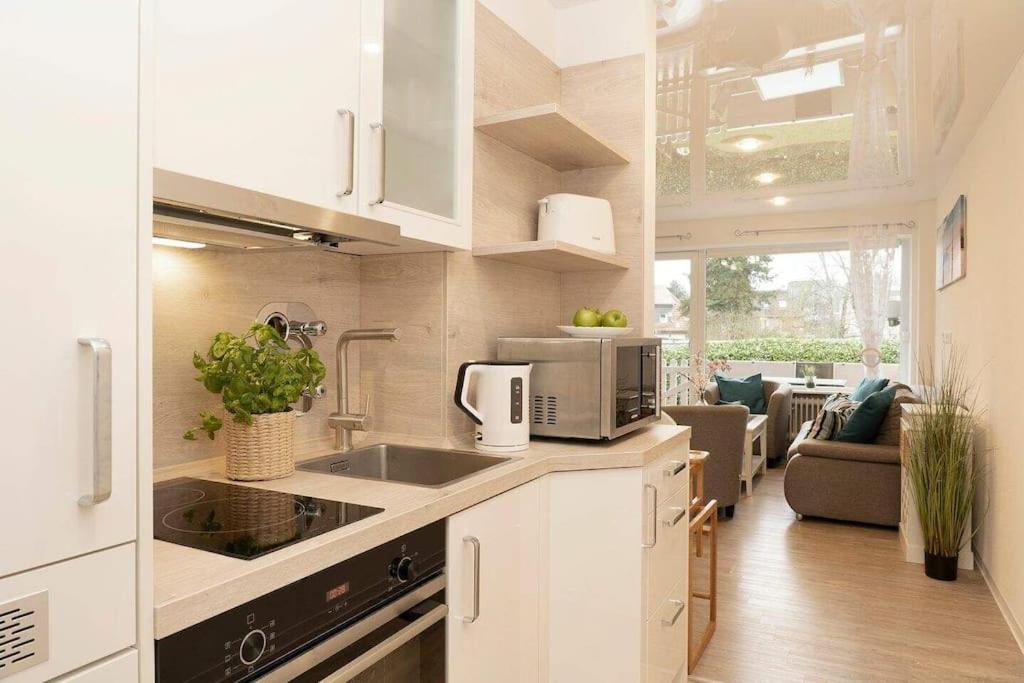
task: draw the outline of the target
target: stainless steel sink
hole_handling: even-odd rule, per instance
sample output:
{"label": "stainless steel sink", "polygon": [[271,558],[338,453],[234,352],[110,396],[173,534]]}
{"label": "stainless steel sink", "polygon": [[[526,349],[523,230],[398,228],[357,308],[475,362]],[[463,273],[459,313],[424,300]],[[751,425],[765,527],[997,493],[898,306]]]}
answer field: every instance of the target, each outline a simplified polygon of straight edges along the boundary
{"label": "stainless steel sink", "polygon": [[460,451],[414,447],[388,444],[378,444],[307,461],[296,466],[301,470],[358,478],[397,482],[435,488],[446,486],[485,469],[510,461],[509,457],[486,455],[471,451]]}

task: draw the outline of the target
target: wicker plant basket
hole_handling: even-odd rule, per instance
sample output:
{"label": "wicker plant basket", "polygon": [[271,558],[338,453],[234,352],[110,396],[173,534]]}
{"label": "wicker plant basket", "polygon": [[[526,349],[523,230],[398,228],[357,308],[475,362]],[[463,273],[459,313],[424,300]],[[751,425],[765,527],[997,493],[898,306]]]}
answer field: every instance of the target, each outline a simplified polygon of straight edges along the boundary
{"label": "wicker plant basket", "polygon": [[294,428],[297,415],[295,411],[280,413],[253,415],[253,425],[239,424],[230,419],[225,421],[226,441],[226,474],[229,479],[244,481],[268,480],[290,476],[294,471]]}

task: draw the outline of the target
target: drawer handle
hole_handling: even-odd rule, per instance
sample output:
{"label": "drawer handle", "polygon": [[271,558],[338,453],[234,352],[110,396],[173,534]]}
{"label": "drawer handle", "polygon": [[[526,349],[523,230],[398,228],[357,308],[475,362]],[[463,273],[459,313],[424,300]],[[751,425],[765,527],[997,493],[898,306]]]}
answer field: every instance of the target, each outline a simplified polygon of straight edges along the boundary
{"label": "drawer handle", "polygon": [[685,507],[669,507],[668,509],[677,513],[675,517],[671,519],[662,521],[665,526],[670,528],[674,527],[686,516],[687,510]]}
{"label": "drawer handle", "polygon": [[370,128],[375,137],[376,141],[377,164],[375,181],[376,185],[374,196],[369,200],[369,204],[374,205],[382,204],[385,199],[386,175],[386,130],[382,122],[371,124]]}
{"label": "drawer handle", "polygon": [[642,543],[642,548],[653,548],[657,542],[657,506],[658,494],[657,489],[654,485],[646,484],[644,486],[645,491],[649,490],[653,491],[653,501],[650,510],[650,519],[651,539],[649,543]]}
{"label": "drawer handle", "polygon": [[678,606],[670,619],[662,619],[661,622],[663,626],[670,627],[674,626],[682,614],[685,609],[685,602],[678,599],[668,599],[669,603]]}
{"label": "drawer handle", "polygon": [[670,467],[667,467],[664,472],[665,477],[673,477],[678,475],[687,469],[687,462],[679,460],[670,460],[669,463]]}
{"label": "drawer handle", "polygon": [[339,198],[352,194],[354,186],[355,140],[354,116],[353,112],[347,109],[338,109],[337,113],[341,118],[343,131],[345,136],[345,146],[341,154],[345,158],[343,169],[343,179],[340,188],[336,194]]}

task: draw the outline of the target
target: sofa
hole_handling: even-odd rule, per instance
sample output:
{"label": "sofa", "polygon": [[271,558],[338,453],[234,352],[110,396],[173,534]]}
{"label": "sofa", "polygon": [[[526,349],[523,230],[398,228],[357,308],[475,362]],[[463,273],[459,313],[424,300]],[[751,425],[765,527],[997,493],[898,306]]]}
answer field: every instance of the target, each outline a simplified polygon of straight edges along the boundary
{"label": "sofa", "polygon": [[705,499],[717,499],[719,509],[727,517],[732,517],[740,492],[740,476],[746,428],[749,411],[745,406],[686,405],[682,406],[663,406],[662,411],[670,417],[676,424],[691,427],[690,449],[710,452],[703,471]]}
{"label": "sofa", "polygon": [[900,385],[873,443],[856,443],[806,438],[812,422],[805,422],[788,452],[789,460],[784,477],[784,493],[789,506],[799,515],[894,527],[899,525],[901,496],[900,481],[900,423],[903,404],[921,401],[907,386]]}
{"label": "sofa", "polygon": [[[762,382],[768,417],[764,437],[755,444],[755,449],[759,449],[764,444],[769,463],[773,464],[786,458],[789,444],[789,424],[793,393],[791,385],[764,380]],[[705,390],[705,400],[709,405],[714,405],[722,398],[717,384],[713,382]]]}

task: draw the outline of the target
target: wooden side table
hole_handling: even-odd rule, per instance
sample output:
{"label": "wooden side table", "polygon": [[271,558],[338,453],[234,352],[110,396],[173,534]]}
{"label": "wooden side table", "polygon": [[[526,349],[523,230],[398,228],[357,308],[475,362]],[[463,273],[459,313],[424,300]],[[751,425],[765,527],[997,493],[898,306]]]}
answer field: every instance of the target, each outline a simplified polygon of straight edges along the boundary
{"label": "wooden side table", "polygon": [[[744,450],[740,480],[745,486],[745,496],[752,496],[753,488],[753,478],[757,473],[766,473],[767,465],[766,449],[764,438],[767,422],[767,415],[750,415],[746,429]],[[760,453],[755,456],[753,449],[754,442],[760,440]]]}

